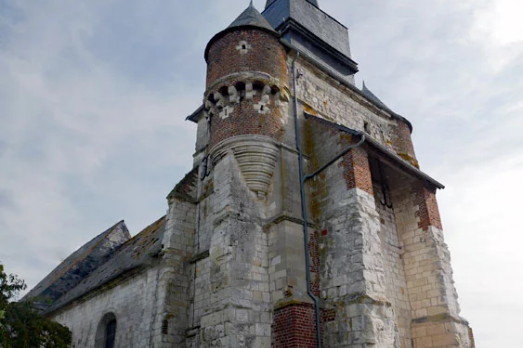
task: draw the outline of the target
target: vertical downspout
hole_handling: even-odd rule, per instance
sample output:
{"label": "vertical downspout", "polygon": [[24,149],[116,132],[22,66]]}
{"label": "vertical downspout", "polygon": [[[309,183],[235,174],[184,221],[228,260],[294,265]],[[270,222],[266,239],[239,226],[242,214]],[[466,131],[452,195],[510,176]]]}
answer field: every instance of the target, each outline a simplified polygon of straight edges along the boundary
{"label": "vertical downspout", "polygon": [[321,316],[319,300],[313,293],[311,287],[310,260],[309,247],[308,215],[307,212],[305,190],[305,179],[303,171],[303,153],[301,145],[301,140],[298,117],[297,84],[296,68],[295,64],[299,56],[298,50],[292,63],[293,77],[294,109],[295,134],[296,142],[296,146],[298,151],[299,163],[299,169],[301,200],[301,206],[303,222],[303,230],[305,254],[305,259],[307,292],[314,302],[315,306],[316,327],[317,347],[322,348],[321,329],[320,325],[321,323]]}

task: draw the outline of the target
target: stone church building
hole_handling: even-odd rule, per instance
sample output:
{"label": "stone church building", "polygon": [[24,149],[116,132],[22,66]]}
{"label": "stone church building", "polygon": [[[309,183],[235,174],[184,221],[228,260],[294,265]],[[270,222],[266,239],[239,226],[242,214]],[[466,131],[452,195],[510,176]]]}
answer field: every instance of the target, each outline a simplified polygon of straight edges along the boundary
{"label": "stone church building", "polygon": [[132,238],[122,220],[72,254],[26,296],[33,299],[45,315],[71,328],[74,348],[123,347],[230,347],[465,348],[474,347],[468,324],[460,315],[448,249],[444,241],[435,192],[444,186],[420,170],[411,138],[412,124],[380,101],[365,85],[360,90],[353,81],[359,65],[352,59],[347,28],[321,9],[316,0],[268,0],[263,14],[250,5],[230,26],[215,35],[206,46],[207,78],[202,106],[186,119],[198,125],[193,167],[167,196],[168,213]]}

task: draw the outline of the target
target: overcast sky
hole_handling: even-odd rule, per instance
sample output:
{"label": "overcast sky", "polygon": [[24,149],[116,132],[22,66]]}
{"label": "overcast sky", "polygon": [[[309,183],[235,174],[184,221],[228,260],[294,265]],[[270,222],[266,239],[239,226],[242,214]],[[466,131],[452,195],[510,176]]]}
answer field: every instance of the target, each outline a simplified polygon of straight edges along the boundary
{"label": "overcast sky", "polygon": [[[205,66],[202,52],[211,36],[229,24],[248,4],[248,0],[38,0],[0,0],[0,257],[8,272],[18,273],[32,287],[72,251],[123,218],[133,234],[163,215],[167,208],[165,196],[191,167],[196,127],[183,119],[200,105],[204,89]],[[523,135],[523,3],[519,0],[320,0],[321,8],[350,28],[353,57],[360,65],[356,83],[365,80],[368,87],[395,111],[413,121],[413,137],[422,169],[448,186],[438,194],[447,239],[451,252],[463,316],[471,322],[479,348],[522,347],[521,316],[523,309],[523,233],[519,217],[523,215]],[[255,5],[262,10],[266,0],[255,0]]]}

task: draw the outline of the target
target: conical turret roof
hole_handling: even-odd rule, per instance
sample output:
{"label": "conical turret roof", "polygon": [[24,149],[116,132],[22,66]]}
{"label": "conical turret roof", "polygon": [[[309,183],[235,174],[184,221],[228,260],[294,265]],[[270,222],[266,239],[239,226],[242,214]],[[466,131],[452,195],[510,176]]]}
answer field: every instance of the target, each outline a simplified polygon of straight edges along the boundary
{"label": "conical turret roof", "polygon": [[226,34],[232,31],[242,28],[253,28],[262,30],[268,32],[277,37],[281,36],[274,29],[271,25],[263,16],[253,5],[252,0],[249,7],[245,10],[224,30],[216,34],[209,42],[205,50],[205,59],[207,60],[209,50],[212,43],[222,37]]}
{"label": "conical turret roof", "polygon": [[253,6],[252,1],[248,8],[237,17],[231,24],[228,28],[232,28],[246,26],[263,28],[271,31],[275,31],[272,27],[268,22],[257,9]]}

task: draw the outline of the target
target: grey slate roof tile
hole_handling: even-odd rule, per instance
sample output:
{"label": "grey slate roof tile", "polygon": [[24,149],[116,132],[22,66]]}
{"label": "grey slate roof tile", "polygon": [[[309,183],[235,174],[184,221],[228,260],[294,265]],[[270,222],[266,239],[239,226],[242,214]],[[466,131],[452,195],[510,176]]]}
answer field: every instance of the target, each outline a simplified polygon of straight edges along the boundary
{"label": "grey slate roof tile", "polygon": [[[305,0],[308,2],[319,8],[319,6],[318,1],[314,0]],[[269,7],[270,5],[276,1],[277,0],[267,0],[265,8]]]}
{"label": "grey slate roof tile", "polygon": [[83,279],[93,272],[101,265],[108,261],[119,247],[131,238],[131,237],[123,220],[116,224],[84,245],[72,254],[59,265],[27,294],[22,300],[34,299],[36,307],[42,310],[48,307],[50,303],[55,301],[79,284]]}
{"label": "grey slate roof tile", "polygon": [[134,237],[121,246],[107,262],[99,267],[92,273],[84,279],[73,289],[60,298],[47,309],[44,314],[51,313],[91,292],[131,271],[150,264],[162,249],[162,241],[165,230],[165,225],[166,217],[164,216],[152,224],[147,227]]}

